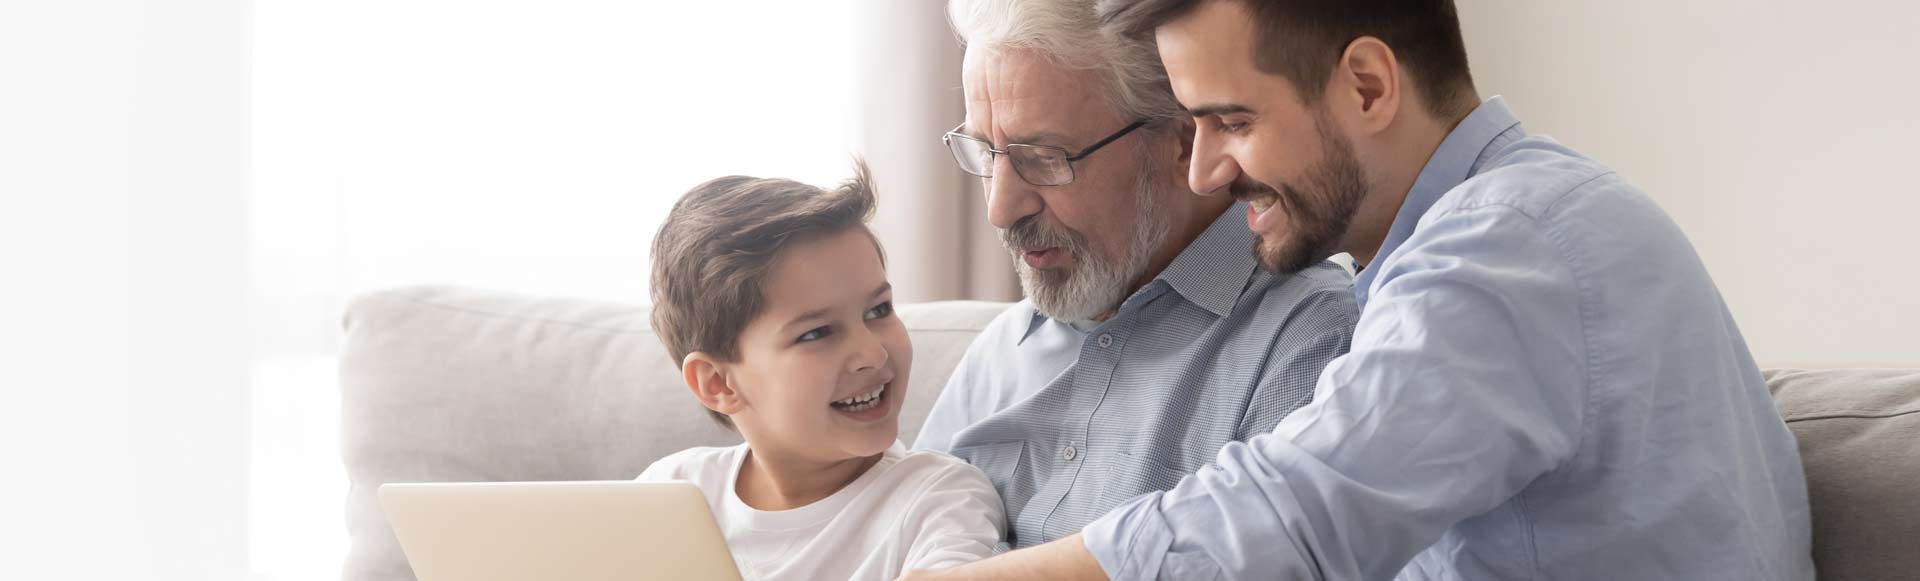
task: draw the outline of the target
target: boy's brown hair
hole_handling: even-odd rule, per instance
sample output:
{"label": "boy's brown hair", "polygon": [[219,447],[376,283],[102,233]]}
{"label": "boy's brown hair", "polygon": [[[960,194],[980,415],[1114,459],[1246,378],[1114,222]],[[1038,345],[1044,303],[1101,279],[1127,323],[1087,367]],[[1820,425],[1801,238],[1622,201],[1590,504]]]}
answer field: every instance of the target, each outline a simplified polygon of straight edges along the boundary
{"label": "boy's brown hair", "polygon": [[[723,361],[737,361],[739,336],[765,307],[764,282],[783,249],[791,244],[856,229],[874,238],[866,223],[874,212],[875,201],[870,173],[864,162],[855,161],[855,177],[829,190],[790,180],[736,176],[717,178],[694,187],[675,204],[654,239],[651,251],[652,326],[678,367],[693,352],[705,352]],[[727,415],[707,410],[721,425],[733,427]]]}

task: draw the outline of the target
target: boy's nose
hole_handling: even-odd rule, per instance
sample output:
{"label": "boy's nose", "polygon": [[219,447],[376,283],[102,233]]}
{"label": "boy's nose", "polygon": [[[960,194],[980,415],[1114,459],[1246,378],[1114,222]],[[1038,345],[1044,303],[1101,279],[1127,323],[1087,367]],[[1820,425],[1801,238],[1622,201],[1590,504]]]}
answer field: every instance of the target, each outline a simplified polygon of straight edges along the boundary
{"label": "boy's nose", "polygon": [[879,369],[887,363],[890,357],[880,337],[870,330],[863,329],[856,332],[854,343],[855,352],[851,360],[853,371],[857,373],[868,373]]}

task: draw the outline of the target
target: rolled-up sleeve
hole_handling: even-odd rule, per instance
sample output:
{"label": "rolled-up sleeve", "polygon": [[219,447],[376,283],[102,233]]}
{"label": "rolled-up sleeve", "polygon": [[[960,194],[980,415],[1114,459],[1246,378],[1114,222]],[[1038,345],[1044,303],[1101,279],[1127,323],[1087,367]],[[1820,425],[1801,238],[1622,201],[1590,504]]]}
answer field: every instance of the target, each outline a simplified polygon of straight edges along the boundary
{"label": "rolled-up sleeve", "polygon": [[1582,435],[1589,373],[1581,288],[1557,239],[1512,207],[1488,206],[1433,216],[1383,264],[1354,336],[1352,352],[1328,365],[1315,388],[1315,402],[1284,419],[1272,433],[1224,446],[1212,463],[1168,491],[1135,498],[1084,529],[1084,544],[1113,579],[1183,578],[1388,579],[1460,521],[1495,508],[1572,457]]}

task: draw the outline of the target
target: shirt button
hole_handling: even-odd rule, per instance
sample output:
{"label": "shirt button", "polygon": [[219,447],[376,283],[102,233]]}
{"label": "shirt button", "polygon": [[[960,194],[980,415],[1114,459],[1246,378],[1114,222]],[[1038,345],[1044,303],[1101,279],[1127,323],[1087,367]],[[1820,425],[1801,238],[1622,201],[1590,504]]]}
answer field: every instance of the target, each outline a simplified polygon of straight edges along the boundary
{"label": "shirt button", "polygon": [[1097,342],[1100,347],[1105,348],[1110,347],[1114,340],[1110,334],[1103,334],[1098,337]]}
{"label": "shirt button", "polygon": [[1063,451],[1064,458],[1070,461],[1075,459],[1078,454],[1076,448],[1072,446],[1067,446]]}

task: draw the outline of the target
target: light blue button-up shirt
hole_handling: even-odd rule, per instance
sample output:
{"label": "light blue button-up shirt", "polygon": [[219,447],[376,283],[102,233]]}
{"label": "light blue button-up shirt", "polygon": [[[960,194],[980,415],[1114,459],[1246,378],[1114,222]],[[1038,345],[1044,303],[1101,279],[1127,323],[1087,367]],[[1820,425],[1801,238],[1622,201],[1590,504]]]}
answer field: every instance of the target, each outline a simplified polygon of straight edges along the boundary
{"label": "light blue button-up shirt", "polygon": [[1249,251],[1256,237],[1244,227],[1245,206],[1238,204],[1220,215],[1150,282],[1127,298],[1112,317],[1102,322],[1056,320],[1038,313],[1029,300],[1014,305],[989,325],[971,345],[924,423],[915,448],[946,451],[981,468],[1000,494],[1008,517],[1010,544],[1020,548],[1077,533],[1091,521],[1144,492],[1166,490],[1211,461],[1225,443],[1264,434],[1310,399],[1319,373],[1348,347],[1357,315],[1350,274],[1328,261],[1291,276],[1262,271]]}
{"label": "light blue button-up shirt", "polygon": [[1329,365],[1316,386],[1314,401],[1284,419],[1272,433],[1225,446],[1212,463],[1166,492],[1145,494],[1086,527],[1084,544],[1113,578],[1410,579],[1811,579],[1808,499],[1795,441],[1782,422],[1730,313],[1683,233],[1651,200],[1612,171],[1548,139],[1527,136],[1500,97],[1482,104],[1444,140],[1410,190],[1376,259],[1355,282],[1362,311],[1350,353]]}

